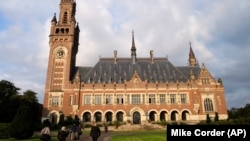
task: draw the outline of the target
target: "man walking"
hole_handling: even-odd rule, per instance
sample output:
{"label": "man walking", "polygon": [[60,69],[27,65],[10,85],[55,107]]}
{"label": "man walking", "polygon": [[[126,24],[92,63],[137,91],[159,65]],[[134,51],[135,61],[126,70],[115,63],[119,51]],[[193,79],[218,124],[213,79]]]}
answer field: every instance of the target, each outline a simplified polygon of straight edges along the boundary
{"label": "man walking", "polygon": [[91,128],[90,133],[90,137],[91,137],[93,141],[97,141],[98,138],[101,134],[101,130],[100,129],[94,121],[94,124]]}

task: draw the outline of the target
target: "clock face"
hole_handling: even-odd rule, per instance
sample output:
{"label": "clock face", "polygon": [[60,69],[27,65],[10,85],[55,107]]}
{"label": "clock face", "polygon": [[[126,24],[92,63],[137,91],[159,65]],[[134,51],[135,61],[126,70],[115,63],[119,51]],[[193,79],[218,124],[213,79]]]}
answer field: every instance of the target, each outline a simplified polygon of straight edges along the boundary
{"label": "clock face", "polygon": [[59,49],[56,54],[56,55],[58,58],[62,58],[64,55],[65,54],[63,50],[61,49]]}

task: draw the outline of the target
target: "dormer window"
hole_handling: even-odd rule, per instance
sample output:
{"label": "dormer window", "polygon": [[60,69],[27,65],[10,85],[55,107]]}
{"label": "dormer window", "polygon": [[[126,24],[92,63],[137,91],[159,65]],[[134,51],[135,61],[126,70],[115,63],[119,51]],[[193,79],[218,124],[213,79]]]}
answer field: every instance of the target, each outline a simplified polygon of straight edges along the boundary
{"label": "dormer window", "polygon": [[209,78],[203,78],[201,79],[202,83],[203,84],[210,84]]}

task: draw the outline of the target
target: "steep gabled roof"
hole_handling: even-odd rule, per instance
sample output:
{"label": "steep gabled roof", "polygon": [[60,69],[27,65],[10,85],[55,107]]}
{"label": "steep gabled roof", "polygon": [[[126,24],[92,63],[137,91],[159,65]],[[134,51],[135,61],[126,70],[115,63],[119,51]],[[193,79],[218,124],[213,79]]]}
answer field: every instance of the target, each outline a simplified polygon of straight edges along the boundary
{"label": "steep gabled roof", "polygon": [[116,82],[117,83],[123,83],[130,80],[132,76],[135,72],[138,74],[142,81],[148,81],[149,83],[153,83],[157,82],[161,83],[170,82],[175,82],[177,81],[182,82],[186,82],[189,80],[190,70],[193,70],[195,76],[197,76],[199,72],[200,68],[198,67],[188,67],[190,66],[182,67],[177,67],[172,64],[167,58],[154,58],[154,62],[149,58],[137,58],[136,64],[132,63],[131,58],[118,58],[115,64],[114,62],[114,58],[101,58],[94,67],[79,67],[77,68],[81,76],[81,80],[85,83],[112,83]]}

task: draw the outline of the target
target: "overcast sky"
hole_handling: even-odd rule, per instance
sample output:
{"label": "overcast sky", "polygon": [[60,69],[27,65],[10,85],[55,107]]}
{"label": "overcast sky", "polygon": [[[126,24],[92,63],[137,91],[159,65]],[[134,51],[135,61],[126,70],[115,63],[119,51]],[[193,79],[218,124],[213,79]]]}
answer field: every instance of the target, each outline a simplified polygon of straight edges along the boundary
{"label": "overcast sky", "polygon": [[[160,0],[77,0],[77,7],[76,18],[79,23],[80,31],[80,44],[77,56],[77,66],[94,66],[100,57],[112,57],[115,49],[118,53],[118,57],[130,57],[132,30],[134,30],[135,36],[135,41],[138,57],[149,57],[149,51],[154,50],[154,57],[168,57],[171,62],[177,66],[186,66],[188,61],[189,45],[191,41],[194,53],[200,64],[204,63],[215,79],[222,78],[225,89],[225,93],[228,109],[235,107],[243,107],[250,102],[250,13],[249,15],[250,4],[250,0]],[[49,49],[48,38],[50,27],[50,22],[55,12],[58,18],[60,0],[1,0],[0,9],[0,80],[7,80],[13,83],[17,87],[21,88],[20,94],[27,90],[32,90],[38,93],[39,102],[42,103],[46,77]]]}

